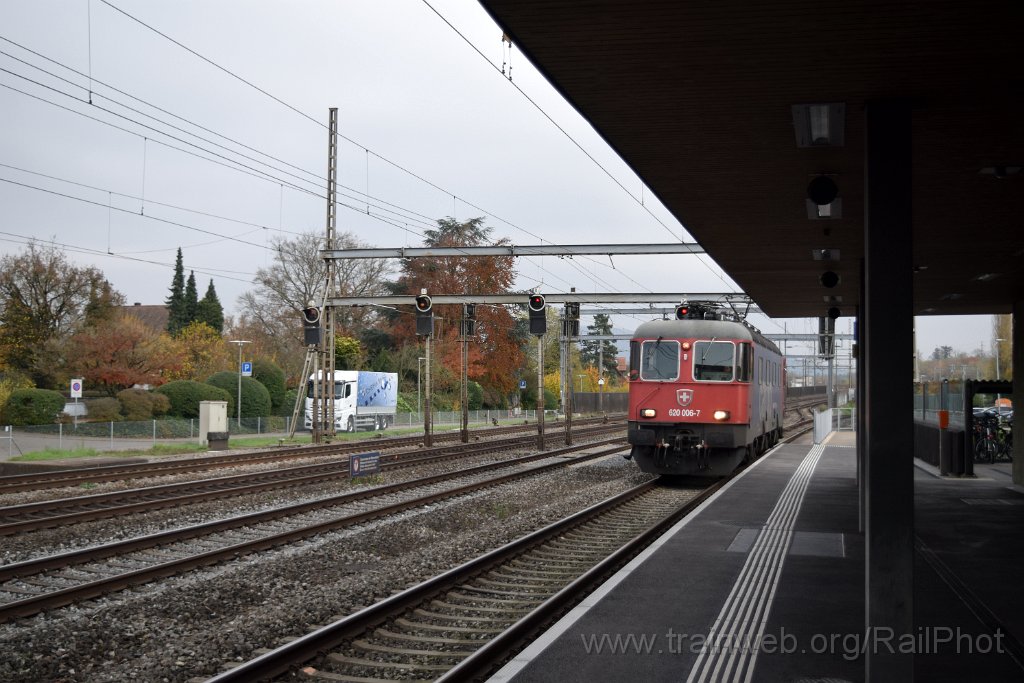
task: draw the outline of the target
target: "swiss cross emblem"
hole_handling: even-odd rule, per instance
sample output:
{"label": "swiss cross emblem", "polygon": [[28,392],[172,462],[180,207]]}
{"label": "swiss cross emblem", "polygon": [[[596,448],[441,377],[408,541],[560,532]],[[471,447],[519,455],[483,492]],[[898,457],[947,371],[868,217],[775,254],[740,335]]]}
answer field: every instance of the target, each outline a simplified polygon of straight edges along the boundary
{"label": "swiss cross emblem", "polygon": [[678,389],[676,393],[677,401],[681,407],[688,407],[692,402],[694,391],[691,389]]}

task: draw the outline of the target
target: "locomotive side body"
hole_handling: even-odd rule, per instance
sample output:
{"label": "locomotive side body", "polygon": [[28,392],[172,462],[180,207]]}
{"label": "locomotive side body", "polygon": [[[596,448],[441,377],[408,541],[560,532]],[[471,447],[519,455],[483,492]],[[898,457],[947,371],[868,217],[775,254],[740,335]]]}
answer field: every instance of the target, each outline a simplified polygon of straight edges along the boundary
{"label": "locomotive side body", "polygon": [[628,439],[632,447],[630,455],[643,471],[658,474],[723,476],[766,449],[781,437],[784,402],[784,360],[775,344],[738,321],[688,319],[655,321],[639,326],[631,342]]}

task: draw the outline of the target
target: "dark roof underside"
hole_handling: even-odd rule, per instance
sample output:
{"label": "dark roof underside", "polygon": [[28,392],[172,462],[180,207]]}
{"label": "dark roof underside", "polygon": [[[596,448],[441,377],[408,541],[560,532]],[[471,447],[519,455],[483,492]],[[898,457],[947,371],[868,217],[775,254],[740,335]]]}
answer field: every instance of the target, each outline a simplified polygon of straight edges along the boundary
{"label": "dark roof underside", "polygon": [[[1024,293],[1024,173],[1002,179],[980,170],[997,166],[1024,166],[1024,79],[1020,46],[1024,3],[1015,1],[838,2],[794,1],[757,4],[730,0],[481,0],[514,42],[621,155],[709,253],[772,317],[822,316],[825,294],[841,296],[844,315],[857,306],[864,219],[864,104],[870,100],[907,97],[913,104],[913,209],[915,313],[1005,313]],[[845,102],[844,147],[797,148],[791,110],[794,104]],[[843,204],[841,219],[809,220],[805,204],[807,183],[818,173],[834,174]],[[812,259],[812,249],[840,249],[840,262],[826,265]],[[843,281],[833,290],[824,290],[817,278],[828,267],[839,272]]]}

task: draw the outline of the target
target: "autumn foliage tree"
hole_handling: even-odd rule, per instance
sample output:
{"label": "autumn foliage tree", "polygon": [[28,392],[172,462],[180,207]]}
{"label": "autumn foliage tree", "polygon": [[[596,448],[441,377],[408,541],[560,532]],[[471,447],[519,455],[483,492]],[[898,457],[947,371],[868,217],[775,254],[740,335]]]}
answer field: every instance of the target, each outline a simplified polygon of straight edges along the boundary
{"label": "autumn foliage tree", "polygon": [[[407,259],[403,264],[400,278],[394,289],[410,294],[418,294],[425,288],[429,294],[462,295],[507,293],[515,280],[514,256],[439,256]],[[505,307],[476,305],[476,334],[469,346],[468,376],[482,385],[492,398],[499,399],[511,393],[515,385],[516,370],[523,364],[522,341],[516,334],[516,322]],[[437,221],[438,228],[425,231],[425,247],[454,247],[509,244],[507,240],[491,241],[492,229],[483,225],[483,218],[475,218],[462,222],[447,218]],[[434,305],[436,346],[438,362],[458,377],[461,366],[461,345],[458,341],[462,305]],[[405,315],[395,321],[393,332],[396,341],[416,344],[414,315]]]}
{"label": "autumn foliage tree", "polygon": [[216,372],[227,370],[234,367],[231,350],[228,344],[214,328],[203,322],[193,321],[180,330],[173,340],[180,359],[176,367],[169,368],[166,374],[166,380],[192,379],[200,380]]}
{"label": "autumn foliage tree", "polygon": [[19,372],[30,377],[38,386],[51,387],[60,384],[63,359],[59,346],[85,324],[108,317],[113,308],[123,303],[123,297],[114,291],[98,268],[74,266],[62,251],[55,246],[32,240],[23,253],[0,257],[0,364],[3,370]]}
{"label": "autumn foliage tree", "polygon": [[181,363],[177,347],[169,336],[152,330],[136,317],[128,315],[121,315],[103,323],[85,329],[70,339],[75,352],[69,361],[70,368],[82,377],[87,385],[114,396],[120,391],[138,384],[158,385],[167,381],[168,375],[176,371]]}

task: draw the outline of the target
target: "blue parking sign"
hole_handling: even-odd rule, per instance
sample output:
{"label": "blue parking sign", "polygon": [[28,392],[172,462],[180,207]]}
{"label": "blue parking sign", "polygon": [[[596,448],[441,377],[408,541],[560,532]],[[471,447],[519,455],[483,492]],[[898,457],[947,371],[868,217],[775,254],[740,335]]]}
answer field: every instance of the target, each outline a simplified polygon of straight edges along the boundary
{"label": "blue parking sign", "polygon": [[241,372],[242,376],[251,377],[252,375],[252,362],[243,362],[241,368]]}
{"label": "blue parking sign", "polygon": [[519,382],[519,388],[521,389],[525,389],[527,388],[527,384],[526,380],[521,379]]}

